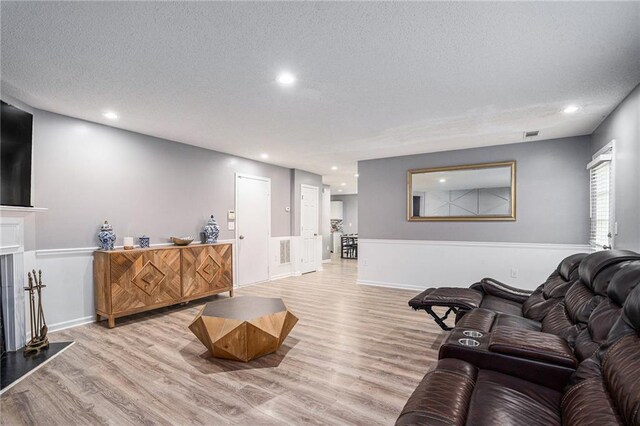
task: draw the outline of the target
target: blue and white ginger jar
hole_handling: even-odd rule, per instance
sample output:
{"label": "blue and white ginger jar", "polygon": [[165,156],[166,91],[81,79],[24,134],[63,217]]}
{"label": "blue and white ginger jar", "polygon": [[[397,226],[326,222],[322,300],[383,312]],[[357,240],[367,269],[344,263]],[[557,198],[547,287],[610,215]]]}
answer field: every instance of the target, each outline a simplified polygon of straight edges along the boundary
{"label": "blue and white ginger jar", "polygon": [[203,230],[205,234],[206,238],[205,243],[209,244],[216,243],[218,238],[220,229],[213,215],[211,215],[206,225],[204,226]]}
{"label": "blue and white ginger jar", "polygon": [[104,224],[102,225],[98,234],[98,239],[100,246],[102,250],[114,250],[114,243],[116,239],[116,236],[111,225],[105,220]]}

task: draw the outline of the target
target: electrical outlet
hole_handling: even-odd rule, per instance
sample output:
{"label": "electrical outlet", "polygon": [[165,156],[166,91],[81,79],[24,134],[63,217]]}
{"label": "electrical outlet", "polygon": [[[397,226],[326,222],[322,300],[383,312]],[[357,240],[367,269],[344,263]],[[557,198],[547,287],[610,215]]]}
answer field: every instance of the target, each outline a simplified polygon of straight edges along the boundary
{"label": "electrical outlet", "polygon": [[511,278],[518,278],[518,269],[516,268],[511,268],[510,274]]}
{"label": "electrical outlet", "polygon": [[362,260],[363,266],[368,266],[368,261],[367,259],[364,259]]}

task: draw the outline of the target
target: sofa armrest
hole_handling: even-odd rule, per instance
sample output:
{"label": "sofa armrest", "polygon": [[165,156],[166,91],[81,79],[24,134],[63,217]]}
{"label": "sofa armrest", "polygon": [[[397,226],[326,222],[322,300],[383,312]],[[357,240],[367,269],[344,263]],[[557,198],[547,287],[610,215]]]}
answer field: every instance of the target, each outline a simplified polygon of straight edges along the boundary
{"label": "sofa armrest", "polygon": [[498,326],[493,329],[489,339],[488,348],[490,352],[498,353],[535,360],[546,362],[571,368],[576,368],[578,364],[577,360],[572,350],[567,341],[558,336],[546,333],[539,332],[508,327],[502,327]]}
{"label": "sofa armrest", "polygon": [[465,425],[470,402],[477,375],[477,368],[468,363],[455,359],[441,359],[435,369],[426,374],[408,400],[396,422],[396,426],[421,425]]}
{"label": "sofa armrest", "polygon": [[[520,352],[513,353],[509,350],[504,350],[505,353],[493,351],[489,348],[494,331],[479,336],[469,336],[467,331],[478,331],[462,328],[456,325],[443,342],[439,350],[439,358],[442,362],[446,359],[455,359],[467,362],[479,369],[491,370],[512,376],[556,390],[562,390],[572,375],[576,371],[575,362],[566,362],[562,356],[565,352],[560,352],[560,362],[553,362],[557,359],[551,356],[547,358],[541,357],[536,358],[520,355]],[[468,345],[468,339],[476,340],[477,345]],[[545,336],[544,333],[528,331],[531,333]],[[502,328],[506,329],[507,327],[494,326],[494,330]],[[553,334],[550,341],[555,341]],[[549,362],[548,358],[554,360]],[[467,341],[460,341],[465,338]]]}
{"label": "sofa armrest", "polygon": [[481,308],[477,308],[465,314],[461,319],[456,322],[456,328],[463,329],[480,331],[485,333],[489,333],[493,326],[497,314],[493,311]]}
{"label": "sofa armrest", "polygon": [[520,303],[523,303],[532,293],[532,291],[515,288],[492,278],[483,278],[480,282],[473,284],[470,288],[480,291],[485,294],[491,295]]}

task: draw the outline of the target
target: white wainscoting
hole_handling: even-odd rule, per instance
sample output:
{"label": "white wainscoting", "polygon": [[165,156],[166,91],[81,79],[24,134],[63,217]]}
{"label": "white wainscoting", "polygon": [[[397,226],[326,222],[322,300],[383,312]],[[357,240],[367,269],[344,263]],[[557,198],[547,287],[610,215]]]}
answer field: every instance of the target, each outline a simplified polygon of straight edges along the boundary
{"label": "white wainscoting", "polygon": [[316,271],[318,272],[323,271],[323,240],[322,235],[317,235],[316,238]]}
{"label": "white wainscoting", "polygon": [[[270,255],[270,263],[269,272],[270,280],[275,280],[292,276],[294,268],[294,239],[298,237],[285,236],[283,237],[272,237],[270,240],[270,247],[269,251]],[[290,240],[290,259],[289,263],[280,264],[280,242]]]}
{"label": "white wainscoting", "polygon": [[[300,254],[300,250],[302,241],[300,236],[287,236],[283,237],[272,237],[270,245],[270,280],[275,280],[293,276],[297,276],[301,275],[300,268],[301,263]],[[281,265],[279,262],[280,251],[279,253],[279,245],[281,240],[290,240],[290,263]],[[316,271],[323,271],[322,248],[322,235],[316,236]]]}
{"label": "white wainscoting", "polygon": [[[484,277],[492,277],[511,285],[526,289],[534,289],[548,277],[562,259],[574,253],[591,251],[590,245],[564,244],[536,244],[488,242],[457,242],[443,241],[359,239],[358,283],[368,285],[422,290],[429,287],[466,287]],[[517,278],[511,278],[512,269],[517,269]]]}
{"label": "white wainscoting", "polygon": [[70,249],[41,250],[36,251],[36,259],[37,267],[43,271],[43,281],[47,286],[43,291],[43,307],[48,326],[50,331],[55,331],[94,321],[95,315],[93,276],[93,252],[96,248],[74,248]]}

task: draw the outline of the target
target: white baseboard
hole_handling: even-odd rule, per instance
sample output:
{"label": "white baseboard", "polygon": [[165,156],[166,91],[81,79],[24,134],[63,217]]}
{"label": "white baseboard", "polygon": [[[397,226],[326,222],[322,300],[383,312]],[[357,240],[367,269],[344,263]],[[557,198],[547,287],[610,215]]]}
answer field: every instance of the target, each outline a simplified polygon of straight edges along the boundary
{"label": "white baseboard", "polygon": [[291,272],[287,272],[289,273],[284,273],[273,276],[272,275],[270,281],[273,281],[282,279],[287,278],[293,276],[293,273]]}
{"label": "white baseboard", "polygon": [[259,281],[251,283],[240,285],[238,285],[234,286],[234,289],[240,289],[244,288],[249,287],[260,284],[268,283],[272,280],[267,280],[265,281]]}
{"label": "white baseboard", "polygon": [[332,260],[330,258],[328,259],[324,259],[323,258],[322,263],[331,263]]}
{"label": "white baseboard", "polygon": [[409,285],[401,283],[384,282],[363,280],[358,280],[357,283],[359,285],[363,285],[377,287],[398,289],[407,290],[413,290],[420,291],[425,290],[426,287],[417,285]]}
{"label": "white baseboard", "polygon": [[[364,284],[417,290],[432,287],[466,287],[483,278],[489,276],[517,287],[533,290],[545,280],[563,258],[577,252],[590,252],[589,245],[569,244],[541,244],[493,242],[437,241],[413,240],[387,240],[359,239],[358,282]],[[516,272],[517,278],[512,277],[512,268]]]}
{"label": "white baseboard", "polygon": [[92,315],[81,318],[71,320],[48,325],[49,332],[55,332],[94,322],[96,322],[96,315]]}

